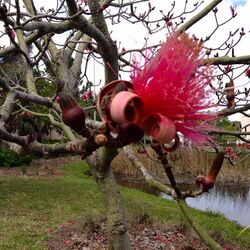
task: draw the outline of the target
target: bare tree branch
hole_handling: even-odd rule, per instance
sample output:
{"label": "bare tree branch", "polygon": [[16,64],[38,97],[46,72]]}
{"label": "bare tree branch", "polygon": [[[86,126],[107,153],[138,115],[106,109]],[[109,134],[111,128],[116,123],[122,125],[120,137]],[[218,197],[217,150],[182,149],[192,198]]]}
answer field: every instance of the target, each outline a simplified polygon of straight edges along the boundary
{"label": "bare tree branch", "polygon": [[215,65],[220,65],[237,64],[250,64],[250,55],[248,55],[244,56],[232,57],[227,56],[217,57],[206,59],[205,62],[206,63],[210,64],[211,63]]}
{"label": "bare tree branch", "polygon": [[223,1],[221,0],[213,0],[211,3],[204,8],[197,14],[184,24],[176,31],[180,33],[186,31],[188,29],[203,18],[205,16],[214,8],[221,2]]}

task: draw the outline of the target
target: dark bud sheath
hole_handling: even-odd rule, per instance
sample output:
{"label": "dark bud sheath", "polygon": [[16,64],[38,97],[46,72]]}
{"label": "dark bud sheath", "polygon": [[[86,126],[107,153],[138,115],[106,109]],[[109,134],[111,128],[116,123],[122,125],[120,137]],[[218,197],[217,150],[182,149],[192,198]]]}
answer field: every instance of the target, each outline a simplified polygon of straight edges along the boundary
{"label": "dark bud sheath", "polygon": [[151,148],[159,155],[162,155],[163,151],[162,144],[161,144],[155,140],[152,140],[151,144]]}
{"label": "dark bud sheath", "polygon": [[135,143],[140,141],[143,137],[144,135],[144,131],[136,125],[133,123],[125,123],[120,125],[118,131],[118,135],[117,139],[121,142],[123,146],[127,145],[131,143]]}
{"label": "dark bud sheath", "polygon": [[73,130],[78,133],[81,134],[86,130],[85,125],[85,119],[86,115],[84,110],[79,105],[71,95],[65,94],[61,93],[63,94],[59,94],[58,102],[62,110],[62,118],[63,122],[67,125]]}

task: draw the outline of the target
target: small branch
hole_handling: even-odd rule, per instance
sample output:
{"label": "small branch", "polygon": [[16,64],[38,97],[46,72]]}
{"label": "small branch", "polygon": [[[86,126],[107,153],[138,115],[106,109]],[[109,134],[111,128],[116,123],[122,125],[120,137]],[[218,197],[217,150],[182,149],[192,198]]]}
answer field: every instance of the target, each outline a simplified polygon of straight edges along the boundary
{"label": "small branch", "polygon": [[27,109],[23,107],[21,107],[22,109],[23,110],[28,112],[36,116],[45,117],[46,117],[50,120],[51,124],[57,127],[61,128],[66,135],[66,137],[70,140],[76,140],[76,138],[69,127],[64,124],[64,123],[56,121],[52,115],[50,114],[44,114],[32,111]]}
{"label": "small branch", "polygon": [[[148,171],[136,156],[134,152],[131,150],[129,146],[127,146],[123,148],[123,149],[128,158],[137,169],[141,171],[146,182],[147,183],[151,186],[152,186],[161,192],[165,193],[166,195],[170,195],[173,199],[177,200],[177,196],[175,191],[174,189],[167,186],[156,180]],[[181,192],[181,196],[183,199],[186,198],[190,197],[194,198],[204,193],[201,189],[200,189],[196,191],[192,191],[190,190]]]}
{"label": "small branch", "polygon": [[81,72],[82,61],[83,55],[84,50],[86,49],[89,43],[90,41],[91,43],[91,38],[89,36],[85,35],[84,35],[82,39],[83,42],[78,45],[77,50],[80,52],[76,52],[75,59],[73,64],[71,68],[71,69],[76,77],[79,77]]}
{"label": "small branch", "polygon": [[250,135],[250,132],[236,132],[232,131],[220,130],[210,129],[212,130],[208,130],[213,134],[225,135],[240,136],[245,136]]}
{"label": "small branch", "polygon": [[7,131],[6,130],[4,126],[4,123],[2,122],[0,122],[0,139],[19,144],[19,145],[24,146],[28,143],[28,137],[26,136],[17,136],[12,134]]}
{"label": "small branch", "polygon": [[[31,35],[26,38],[25,39],[25,43],[28,45],[40,38],[44,35],[45,35],[45,32],[43,32],[40,30],[36,31],[34,31]],[[7,56],[8,55],[13,52],[17,51],[17,49],[13,44],[0,50],[0,56],[3,57]]]}
{"label": "small branch", "polygon": [[133,5],[138,3],[142,3],[150,1],[148,0],[140,0],[131,2],[125,3],[123,3],[123,0],[121,4],[119,3],[110,3],[111,8],[112,7],[121,8]]}
{"label": "small branch", "polygon": [[27,150],[39,153],[69,153],[69,150],[68,152],[67,147],[68,143],[64,143],[48,144],[43,144],[36,141],[33,142],[29,144],[31,145],[26,146]]}
{"label": "small branch", "polygon": [[192,26],[199,21],[209,13],[214,8],[221,2],[224,0],[214,0],[208,5],[204,8],[197,14],[184,24],[176,31],[180,33],[184,32]]}
{"label": "small branch", "polygon": [[163,149],[162,145],[160,143],[156,142],[153,141],[151,144],[152,149],[157,153],[160,160],[168,177],[172,187],[173,187],[174,190],[178,199],[182,197],[182,193],[181,192],[177,186],[174,175],[172,171],[172,168],[167,158],[167,154]]}
{"label": "small branch", "polygon": [[231,57],[227,56],[217,57],[207,59],[203,62],[206,64],[220,65],[237,64],[250,64],[250,55],[247,55],[245,56]]}
{"label": "small branch", "polygon": [[243,111],[248,111],[250,108],[250,104],[248,104],[244,105],[244,106],[240,108],[230,109],[225,109],[219,112],[218,111],[218,115],[217,113],[218,117],[224,117],[238,113],[245,112]]}
{"label": "small branch", "polygon": [[203,241],[210,249],[217,250],[223,250],[223,248],[208,235],[200,226],[194,219],[191,215],[185,200],[184,199],[180,199],[179,201],[178,199],[178,204],[183,214],[187,220],[190,225]]}
{"label": "small branch", "polygon": [[18,90],[14,90],[15,93],[17,98],[28,101],[43,105],[48,106],[46,107],[50,107],[54,106],[55,108],[55,104],[50,100],[52,99],[44,97],[38,96],[37,96],[22,92]]}
{"label": "small branch", "polygon": [[[95,25],[91,24],[84,16],[80,16],[76,15],[70,20],[74,27],[79,30],[83,33],[95,39],[101,52],[105,65],[105,74],[106,72],[105,82],[107,83],[118,78],[118,70],[117,49],[116,44],[111,39],[102,12],[99,12],[101,6],[98,1],[93,0],[88,3],[91,9],[91,13],[93,10],[95,14],[92,15],[92,20]],[[70,0],[66,0],[69,11],[69,14],[71,17],[77,13],[78,9],[75,1]],[[99,10],[97,14],[95,10]]]}
{"label": "small branch", "polygon": [[146,182],[150,185],[156,188],[160,191],[166,194],[172,196],[175,200],[176,196],[175,190],[167,186],[156,180],[155,179],[147,170],[136,156],[129,146],[127,146],[123,148],[123,150],[131,162],[137,169],[141,171]]}
{"label": "small branch", "polygon": [[4,103],[0,107],[0,116],[2,120],[2,121],[6,122],[8,119],[12,111],[15,99],[16,96],[14,92],[9,92],[6,96]]}
{"label": "small branch", "polygon": [[0,85],[4,90],[4,91],[8,92],[6,91],[10,91],[10,87],[5,79],[0,76]]}
{"label": "small branch", "polygon": [[66,47],[64,53],[66,60],[69,60],[75,50],[77,43],[83,36],[84,35],[81,31],[77,31],[77,33],[76,31],[72,38],[67,40],[64,46],[65,48],[67,45],[67,49]]}
{"label": "small branch", "polygon": [[250,132],[236,132],[230,131],[220,130],[222,131],[218,130],[209,130],[210,133],[213,134],[225,135],[229,135],[234,136],[247,143],[250,143],[250,140],[249,139],[245,139],[244,136],[250,135]]}

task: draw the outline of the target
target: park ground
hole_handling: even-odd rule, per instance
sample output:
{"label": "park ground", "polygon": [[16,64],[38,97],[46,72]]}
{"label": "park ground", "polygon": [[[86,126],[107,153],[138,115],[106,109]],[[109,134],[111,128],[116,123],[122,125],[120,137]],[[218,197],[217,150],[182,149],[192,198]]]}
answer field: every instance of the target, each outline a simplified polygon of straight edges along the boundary
{"label": "park ground", "polygon": [[[24,250],[61,249],[107,249],[106,229],[103,203],[96,184],[92,177],[85,174],[88,169],[85,163],[78,157],[70,157],[45,160],[36,160],[29,168],[18,168],[0,169],[0,249]],[[121,193],[125,201],[129,223],[128,227],[133,249],[207,249],[200,241],[195,234],[187,225],[177,205],[173,202],[137,190],[121,187]],[[192,209],[192,215],[209,233],[215,239],[226,249],[245,250],[249,248],[250,231],[241,227],[218,214],[210,212],[206,213]]]}

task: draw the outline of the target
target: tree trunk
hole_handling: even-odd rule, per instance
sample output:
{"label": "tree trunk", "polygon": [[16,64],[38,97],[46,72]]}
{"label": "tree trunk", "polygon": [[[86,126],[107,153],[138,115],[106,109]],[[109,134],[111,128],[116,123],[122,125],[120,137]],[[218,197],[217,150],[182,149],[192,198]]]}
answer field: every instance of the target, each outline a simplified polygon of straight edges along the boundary
{"label": "tree trunk", "polygon": [[116,156],[117,152],[111,149],[101,148],[87,159],[88,164],[90,165],[95,176],[98,186],[103,198],[106,209],[107,225],[107,232],[109,249],[116,250],[127,250],[131,249],[130,242],[127,232],[127,225],[125,213],[125,209],[123,201],[121,196],[114,176],[112,171],[111,164],[112,159]]}

